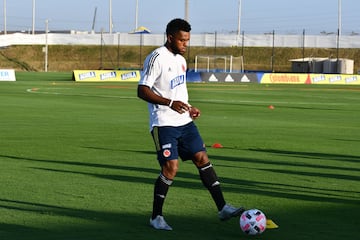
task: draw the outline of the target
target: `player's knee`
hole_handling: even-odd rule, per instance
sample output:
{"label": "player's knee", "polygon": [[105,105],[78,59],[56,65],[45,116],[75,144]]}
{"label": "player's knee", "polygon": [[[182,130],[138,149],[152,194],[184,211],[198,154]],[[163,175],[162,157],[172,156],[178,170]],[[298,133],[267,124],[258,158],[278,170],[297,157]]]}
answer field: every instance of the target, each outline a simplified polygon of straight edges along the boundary
{"label": "player's knee", "polygon": [[203,151],[196,153],[194,156],[194,157],[193,161],[196,166],[199,167],[206,165],[209,161],[207,153],[204,151]]}
{"label": "player's knee", "polygon": [[174,179],[178,170],[178,161],[176,160],[169,160],[171,161],[167,161],[162,167],[162,174],[169,179]]}

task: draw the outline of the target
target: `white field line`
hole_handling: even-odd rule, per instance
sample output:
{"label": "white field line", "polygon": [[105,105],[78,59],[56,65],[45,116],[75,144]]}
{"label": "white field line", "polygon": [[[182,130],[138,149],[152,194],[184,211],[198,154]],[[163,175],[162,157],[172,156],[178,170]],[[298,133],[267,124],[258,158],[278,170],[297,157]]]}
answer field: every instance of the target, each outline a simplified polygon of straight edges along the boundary
{"label": "white field line", "polygon": [[[30,93],[40,94],[55,95],[73,96],[92,97],[112,98],[127,99],[135,99],[138,97],[129,97],[110,95],[103,95],[85,94],[87,93],[81,94],[74,94],[58,92],[42,91],[40,91],[39,92],[40,88],[32,88],[30,89],[25,90]],[[46,88],[45,89],[56,89],[70,89],[72,88]]]}
{"label": "white field line", "polygon": [[[258,105],[268,104],[277,105],[275,104],[298,105],[318,105],[325,106],[323,105],[334,106],[341,106],[348,105],[348,103],[332,102],[321,103],[317,102],[302,102],[280,101],[264,101],[242,100],[234,100],[212,99],[198,99],[194,98],[190,101],[194,102],[211,103],[224,103],[224,104],[228,103],[239,104],[243,103],[252,104],[260,104]],[[75,94],[67,93],[52,91],[42,91],[47,89],[56,90],[61,90],[72,89],[70,88],[30,88],[26,90],[29,93],[39,94],[56,95],[72,96],[93,97],[111,98],[126,99],[137,99],[137,97],[133,97],[129,96],[127,97],[115,95],[103,95],[85,94],[87,93],[79,94]]]}
{"label": "white field line", "polygon": [[207,100],[199,99],[192,99],[192,101],[208,103],[214,102],[212,103],[231,103],[235,104],[239,103],[258,104],[262,104],[260,105],[266,104],[270,104],[274,105],[278,104],[295,105],[325,105],[338,106],[349,105],[346,103],[338,103],[332,102],[326,103],[312,102],[300,102],[280,101],[270,101],[272,100],[264,101],[242,100],[231,100],[211,99]]}

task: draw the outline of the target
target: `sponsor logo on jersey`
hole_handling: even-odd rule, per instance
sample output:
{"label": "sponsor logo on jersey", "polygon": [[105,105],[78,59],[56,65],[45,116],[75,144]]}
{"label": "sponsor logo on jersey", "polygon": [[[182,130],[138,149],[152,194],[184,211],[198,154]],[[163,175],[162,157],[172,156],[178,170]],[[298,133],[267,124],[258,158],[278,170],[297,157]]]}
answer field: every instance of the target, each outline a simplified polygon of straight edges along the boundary
{"label": "sponsor logo on jersey", "polygon": [[185,83],[185,75],[181,75],[179,76],[178,76],[170,81],[170,85],[171,89],[175,89],[174,88]]}

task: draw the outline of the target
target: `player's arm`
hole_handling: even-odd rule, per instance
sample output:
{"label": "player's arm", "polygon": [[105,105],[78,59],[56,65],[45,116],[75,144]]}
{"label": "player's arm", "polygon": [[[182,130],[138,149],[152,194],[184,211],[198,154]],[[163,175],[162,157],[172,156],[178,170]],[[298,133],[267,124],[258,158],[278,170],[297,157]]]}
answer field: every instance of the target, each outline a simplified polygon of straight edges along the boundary
{"label": "player's arm", "polygon": [[145,85],[138,85],[137,94],[138,97],[143,100],[154,104],[165,105],[170,105],[171,100],[166,98],[164,98],[156,94],[152,91],[151,91],[150,87],[149,87]]}
{"label": "player's arm", "polygon": [[168,106],[175,111],[179,113],[183,113],[190,110],[190,106],[185,103],[181,101],[174,101],[170,99],[162,97],[154,93],[148,86],[144,85],[138,85],[137,94],[138,97],[143,100],[151,103],[154,104],[164,105]]}

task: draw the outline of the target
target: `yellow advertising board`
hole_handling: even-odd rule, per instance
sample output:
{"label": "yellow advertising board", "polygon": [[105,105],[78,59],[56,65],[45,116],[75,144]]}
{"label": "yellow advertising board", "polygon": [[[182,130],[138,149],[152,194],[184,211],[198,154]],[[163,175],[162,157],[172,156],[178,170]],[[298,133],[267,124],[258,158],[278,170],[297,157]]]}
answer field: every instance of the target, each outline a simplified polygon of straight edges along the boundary
{"label": "yellow advertising board", "polygon": [[138,82],[140,79],[140,71],[138,70],[74,70],[73,72],[74,80],[78,82]]}
{"label": "yellow advertising board", "polygon": [[304,74],[282,73],[265,73],[262,77],[260,83],[263,84],[332,84],[337,85],[335,84],[342,85],[360,85],[360,75],[338,74]]}
{"label": "yellow advertising board", "polygon": [[262,76],[261,81],[261,83],[264,84],[303,84],[308,83],[308,74],[300,74],[280,73],[266,73]]}
{"label": "yellow advertising board", "polygon": [[309,75],[312,84],[332,84],[353,85],[360,85],[360,75],[356,75],[336,74],[310,74],[310,77]]}

